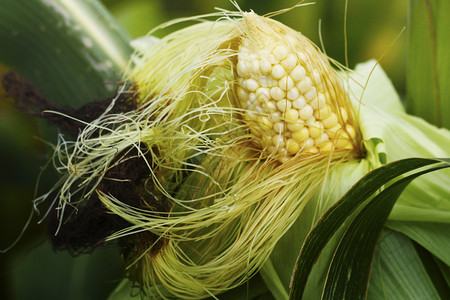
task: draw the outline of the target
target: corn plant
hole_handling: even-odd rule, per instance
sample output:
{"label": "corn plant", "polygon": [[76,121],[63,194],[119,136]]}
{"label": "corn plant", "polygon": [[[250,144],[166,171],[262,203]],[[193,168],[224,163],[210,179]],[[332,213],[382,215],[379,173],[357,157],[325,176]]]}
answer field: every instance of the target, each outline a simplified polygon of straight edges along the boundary
{"label": "corn plant", "polygon": [[[35,21],[44,36],[50,30],[56,48],[37,49],[33,68],[21,58],[30,50],[20,46],[17,36],[30,29],[18,26],[6,13],[0,26],[7,44],[17,47],[0,51],[4,63],[20,72],[3,75],[3,87],[21,111],[44,117],[60,129],[50,161],[61,176],[49,191],[33,200],[33,216],[46,204],[39,220],[49,219],[50,239],[55,250],[67,250],[72,254],[90,253],[110,244],[118,246],[124,266],[123,279],[109,299],[148,298],[213,299],[381,299],[446,299],[449,295],[449,227],[450,213],[449,166],[450,132],[407,113],[391,82],[376,60],[360,63],[352,70],[328,57],[304,35],[269,17],[242,11],[235,2],[236,11],[222,10],[206,15],[175,20],[160,27],[191,21],[197,22],[158,39],[150,35],[130,43],[127,35],[101,5],[94,1],[44,1],[35,3],[3,0],[10,11],[23,11],[25,5],[38,7],[50,17]],[[432,67],[424,67],[433,88],[432,97],[438,108],[424,117],[440,126],[445,125],[446,87],[440,80],[446,76],[448,59],[441,49],[445,15],[445,4],[426,2],[428,38]],[[423,39],[422,27],[414,27],[408,32],[410,65],[407,106],[419,111],[425,88],[415,66],[424,63],[418,58],[417,39]],[[411,1],[411,25],[421,21],[421,2]],[[85,104],[76,109],[66,106],[72,101]],[[71,70],[61,77],[63,69]]]}

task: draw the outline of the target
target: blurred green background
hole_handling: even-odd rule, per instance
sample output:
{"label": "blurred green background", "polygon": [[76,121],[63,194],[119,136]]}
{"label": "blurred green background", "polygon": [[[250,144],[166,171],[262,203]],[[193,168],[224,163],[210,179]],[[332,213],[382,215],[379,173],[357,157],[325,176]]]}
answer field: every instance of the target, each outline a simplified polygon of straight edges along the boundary
{"label": "blurred green background", "polygon": [[[46,229],[45,224],[37,225],[35,218],[17,245],[5,254],[0,254],[0,299],[105,299],[121,277],[121,265],[119,256],[115,248],[102,249],[91,255],[74,258],[65,253],[54,253],[45,240]],[[54,141],[55,130],[43,122],[16,112],[12,106],[10,99],[1,99],[0,104],[0,225],[2,229],[0,244],[0,249],[4,249],[10,245],[20,233],[29,215],[31,208],[31,201],[35,196],[34,189],[41,168],[49,159],[50,149],[41,139]],[[373,1],[349,1],[347,15],[347,40],[349,67],[353,67],[357,63],[373,58],[379,58],[385,53],[381,63],[401,95],[405,94],[406,33],[402,34],[394,45],[389,47],[406,24],[407,8],[408,1],[371,0]],[[104,0],[103,3],[125,28],[133,39],[144,35],[152,28],[171,19],[213,12],[215,7],[236,10],[228,0],[165,0]],[[344,15],[345,9],[345,1],[319,0],[315,4],[299,8],[274,17],[278,20],[301,32],[319,45],[319,20],[321,20],[321,33],[325,50],[329,56],[345,65]],[[298,1],[240,0],[239,5],[244,12],[252,9],[260,15],[295,5]],[[45,192],[53,185],[55,178],[54,174],[46,173],[41,179],[37,195]],[[158,38],[186,24],[179,24],[154,33]],[[0,73],[15,67],[3,65],[0,56]]]}

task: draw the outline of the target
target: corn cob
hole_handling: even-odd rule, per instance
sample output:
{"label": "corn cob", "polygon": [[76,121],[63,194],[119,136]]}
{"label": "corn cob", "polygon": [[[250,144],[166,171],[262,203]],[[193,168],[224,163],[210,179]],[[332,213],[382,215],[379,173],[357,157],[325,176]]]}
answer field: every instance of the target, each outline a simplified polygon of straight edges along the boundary
{"label": "corn cob", "polygon": [[236,92],[241,106],[246,109],[245,119],[249,124],[251,132],[259,138],[260,145],[270,153],[277,153],[284,161],[288,156],[311,154],[346,149],[350,150],[354,148],[353,141],[356,137],[355,127],[349,119],[349,108],[345,103],[345,94],[338,85],[335,77],[322,56],[302,35],[291,32],[274,35],[268,25],[255,18],[257,17],[252,13],[244,15],[250,31],[253,38],[243,39],[238,51],[237,72],[237,88]]}

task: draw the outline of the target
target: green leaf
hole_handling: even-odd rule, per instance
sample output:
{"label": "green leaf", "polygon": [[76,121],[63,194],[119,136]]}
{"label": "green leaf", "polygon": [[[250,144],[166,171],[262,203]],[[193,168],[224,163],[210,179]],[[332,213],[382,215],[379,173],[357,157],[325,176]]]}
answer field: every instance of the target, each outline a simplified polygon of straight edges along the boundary
{"label": "green leaf", "polygon": [[446,282],[448,287],[450,287],[450,266],[435,258],[436,262],[436,263],[441,271],[442,274]]}
{"label": "green leaf", "polygon": [[22,0],[2,0],[0,14],[0,39],[2,43],[0,50],[0,62],[11,68],[33,83],[51,102],[62,104],[69,104],[76,106],[97,99],[111,96],[115,90],[124,70],[127,66],[132,51],[127,34],[120,27],[114,19],[98,1],[73,1],[51,0],[34,1]]}
{"label": "green leaf", "polygon": [[419,223],[415,222],[388,221],[387,226],[389,228],[395,230],[404,234],[425,248],[446,264],[450,266],[450,224],[423,222]]}
{"label": "green leaf", "polygon": [[[356,82],[349,81],[350,96],[355,110],[359,116],[359,124],[367,154],[365,158],[375,167],[381,166],[381,164],[409,157],[450,157],[450,131],[444,128],[440,129],[426,122],[422,119],[406,114],[401,107],[398,96],[392,86],[389,79],[380,67],[375,65],[374,61],[358,64],[355,70]],[[450,186],[448,182],[450,174],[450,169],[440,172],[427,175],[415,180],[405,191],[395,205],[389,219],[392,220],[428,222],[439,222],[446,223],[450,222]],[[367,81],[366,89],[362,88]]]}
{"label": "green leaf", "polygon": [[304,242],[297,261],[294,271],[290,296],[291,299],[298,299],[302,296],[306,283],[308,277],[315,262],[319,256],[321,251],[333,235],[352,213],[374,193],[385,184],[391,180],[407,172],[429,165],[442,162],[441,160],[435,159],[427,159],[411,158],[393,162],[370,172],[355,184],[344,196],[323,215],[313,228]]}
{"label": "green leaf", "polygon": [[450,28],[450,18],[447,17],[450,12],[450,2],[445,0],[409,0],[409,7],[408,30],[407,95],[407,107],[408,111],[426,120],[439,126],[450,128],[450,119],[445,117],[450,113],[450,85],[447,83],[450,78],[450,54],[448,50],[450,47],[450,40],[448,37],[448,28]]}
{"label": "green leaf", "polygon": [[386,229],[384,229],[380,237],[375,252],[371,274],[369,290],[367,298],[370,300],[378,300],[387,299],[392,300],[415,299],[439,299],[438,294],[433,285],[419,256],[410,239],[404,235],[400,233]]}
{"label": "green leaf", "polygon": [[447,283],[445,278],[441,270],[437,264],[438,259],[423,247],[417,243],[413,243],[414,246],[426,270],[428,275],[432,282],[435,288],[439,294],[441,299],[450,299],[450,287]]}
{"label": "green leaf", "polygon": [[410,175],[394,183],[381,192],[370,201],[357,215],[347,229],[336,251],[331,264],[324,291],[323,299],[364,299],[367,291],[373,254],[380,233],[388,217],[390,212],[396,201],[403,191],[412,180],[426,173],[450,166],[450,165],[440,165],[440,166]]}

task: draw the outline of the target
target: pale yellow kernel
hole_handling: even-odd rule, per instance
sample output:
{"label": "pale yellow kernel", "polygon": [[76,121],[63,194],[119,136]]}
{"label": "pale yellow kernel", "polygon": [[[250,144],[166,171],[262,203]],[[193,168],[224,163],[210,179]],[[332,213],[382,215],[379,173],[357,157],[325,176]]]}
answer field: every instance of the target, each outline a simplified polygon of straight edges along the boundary
{"label": "pale yellow kernel", "polygon": [[238,99],[242,102],[240,103],[245,103],[248,99],[248,94],[242,87],[238,86],[237,89],[237,93]]}
{"label": "pale yellow kernel", "polygon": [[237,70],[238,76],[244,78],[248,77],[250,73],[247,65],[244,60],[239,60],[237,64]]}
{"label": "pale yellow kernel", "polygon": [[337,124],[337,125],[333,127],[326,130],[327,134],[331,137],[334,138],[336,136],[340,135],[342,131],[342,129],[340,128],[342,128],[340,124]]}
{"label": "pale yellow kernel", "polygon": [[297,58],[294,54],[290,53],[290,55],[289,53],[285,59],[281,61],[281,63],[284,67],[287,72],[290,72],[297,64],[298,63]]}
{"label": "pale yellow kernel", "polygon": [[247,59],[248,57],[248,61],[249,61],[257,60],[258,59],[258,55],[255,53],[250,53],[249,55],[248,53]]}
{"label": "pale yellow kernel", "polygon": [[257,99],[256,94],[254,93],[249,93],[248,96],[248,101],[251,103],[256,103]]}
{"label": "pale yellow kernel", "polygon": [[346,125],[346,130],[352,139],[355,139],[356,137],[356,132],[353,126],[349,124]]}
{"label": "pale yellow kernel", "polygon": [[331,109],[328,105],[324,105],[323,107],[316,111],[315,111],[314,115],[316,119],[324,120],[325,119],[329,117],[331,113]]}
{"label": "pale yellow kernel", "polygon": [[290,157],[286,155],[287,156],[279,156],[278,159],[281,163],[287,163],[289,161]]}
{"label": "pale yellow kernel", "polygon": [[294,131],[292,134],[292,139],[293,139],[298,142],[302,142],[307,140],[309,137],[309,130],[305,127],[303,127],[303,128],[297,131]]}
{"label": "pale yellow kernel", "polygon": [[296,65],[292,71],[291,71],[290,75],[295,82],[298,82],[304,79],[306,75],[306,70],[300,65]]}
{"label": "pale yellow kernel", "polygon": [[287,91],[294,87],[294,82],[291,77],[287,75],[287,76],[282,77],[278,82],[279,87],[286,91]]}
{"label": "pale yellow kernel", "polygon": [[311,87],[311,89],[305,93],[304,92],[304,96],[307,101],[311,101],[312,99],[316,98],[317,92],[315,87]]}
{"label": "pale yellow kernel", "polygon": [[283,147],[285,146],[285,142],[283,136],[279,134],[275,134],[272,138],[272,143],[274,146],[278,148]]}
{"label": "pale yellow kernel", "polygon": [[287,48],[281,45],[278,45],[273,49],[272,53],[275,57],[275,58],[279,60],[283,60],[287,56],[289,52]]}
{"label": "pale yellow kernel", "polygon": [[300,118],[306,121],[307,120],[309,120],[313,115],[313,108],[309,105],[307,104],[300,110],[299,114]]}
{"label": "pale yellow kernel", "polygon": [[275,152],[276,148],[272,145],[267,147],[267,151],[271,154]]}
{"label": "pale yellow kernel", "polygon": [[309,131],[310,135],[313,139],[316,139],[320,137],[323,132],[323,126],[320,122],[316,121],[315,121],[313,125],[309,127]]}
{"label": "pale yellow kernel", "polygon": [[319,153],[319,149],[317,147],[313,146],[313,147],[308,148],[306,152],[308,153],[315,154]]}
{"label": "pale yellow kernel", "polygon": [[258,118],[262,128],[265,130],[272,129],[273,125],[273,121],[272,123],[268,118],[269,117],[262,116]]}
{"label": "pale yellow kernel", "polygon": [[316,97],[312,100],[311,100],[309,104],[314,108],[312,109],[318,110],[316,109],[321,109],[326,103],[326,99],[324,94],[322,93],[318,93],[317,97]]}
{"label": "pale yellow kernel", "polygon": [[270,62],[266,59],[262,58],[260,62],[260,68],[263,75],[270,75],[272,71],[272,66]]}
{"label": "pale yellow kernel", "polygon": [[319,137],[314,140],[314,143],[316,147],[320,147],[321,146],[328,141],[329,141],[329,138],[327,134],[326,133],[322,133]]}
{"label": "pale yellow kernel", "polygon": [[275,101],[268,101],[262,104],[262,106],[263,110],[267,113],[274,112],[278,109],[277,108]]}
{"label": "pale yellow kernel", "polygon": [[298,82],[296,86],[300,92],[301,93],[303,94],[307,92],[311,89],[312,85],[312,81],[311,80],[307,75],[302,81]]}
{"label": "pale yellow kernel", "polygon": [[320,74],[318,70],[314,69],[312,72],[312,77],[314,84],[318,86],[319,85],[321,84],[321,78]]}
{"label": "pale yellow kernel", "polygon": [[299,97],[292,102],[294,108],[298,109],[302,109],[306,104],[306,102],[305,98],[301,95]]}
{"label": "pale yellow kernel", "polygon": [[286,142],[286,147],[288,154],[294,155],[300,151],[300,147],[299,143],[298,143],[293,139],[288,139]]}
{"label": "pale yellow kernel", "polygon": [[275,123],[281,121],[281,113],[278,111],[274,111],[269,114],[269,120]]}
{"label": "pale yellow kernel", "polygon": [[342,148],[345,149],[350,150],[354,148],[352,143],[350,141]]}
{"label": "pale yellow kernel", "polygon": [[277,60],[273,54],[270,53],[265,55],[265,59],[266,59],[273,65],[278,63],[279,61]]}
{"label": "pale yellow kernel", "polygon": [[296,100],[300,95],[298,89],[295,87],[292,88],[287,91],[287,98],[290,100]]}
{"label": "pale yellow kernel", "polygon": [[287,161],[287,156],[288,156],[286,148],[283,147],[279,149],[278,152],[282,157],[281,159],[282,161],[283,162]]}
{"label": "pale yellow kernel", "polygon": [[316,120],[314,116],[311,116],[311,118],[305,121],[305,124],[309,126],[314,126]]}
{"label": "pale yellow kernel", "polygon": [[272,77],[270,76],[258,76],[257,80],[260,86],[263,87],[267,87],[272,86]]}
{"label": "pale yellow kernel", "polygon": [[247,101],[245,105],[242,105],[242,107],[250,110],[255,110],[255,106],[254,103],[253,103],[249,101]]}
{"label": "pale yellow kernel", "polygon": [[258,76],[256,79],[260,87],[268,87],[268,76],[260,75],[262,76]]}
{"label": "pale yellow kernel", "polygon": [[348,121],[348,114],[345,108],[343,107],[341,107],[340,110],[342,119],[344,123]]}
{"label": "pale yellow kernel", "polygon": [[290,108],[292,109],[287,110],[285,113],[284,117],[286,122],[292,122],[290,123],[297,121],[299,115],[298,110],[294,109]]}
{"label": "pale yellow kernel", "polygon": [[329,141],[328,141],[324,143],[320,146],[320,152],[329,152],[333,150],[334,148],[333,143]]}
{"label": "pale yellow kernel", "polygon": [[259,102],[263,103],[269,100],[270,100],[270,89],[266,87],[259,87],[255,92],[256,98]]}
{"label": "pale yellow kernel", "polygon": [[279,64],[277,64],[273,66],[272,71],[272,77],[275,79],[279,79],[286,75],[286,72],[283,66]]}
{"label": "pale yellow kernel", "polygon": [[303,52],[297,52],[297,54],[299,61],[303,62],[304,65],[308,65],[309,59],[307,55]]}
{"label": "pale yellow kernel", "polygon": [[273,99],[278,101],[279,100],[283,99],[285,97],[285,93],[281,88],[277,87],[272,87],[270,90],[270,94]]}
{"label": "pale yellow kernel", "polygon": [[290,123],[287,124],[287,127],[290,131],[295,132],[300,130],[304,128],[304,121],[302,119],[298,119],[294,122]]}
{"label": "pale yellow kernel", "polygon": [[343,133],[345,134],[340,135],[340,137],[334,140],[333,141],[335,145],[336,148],[341,149],[351,149],[352,147],[351,141],[350,141],[347,133]]}
{"label": "pale yellow kernel", "polygon": [[290,109],[292,105],[290,101],[285,99],[283,99],[277,102],[277,106],[278,110],[282,112],[283,113]]}
{"label": "pale yellow kernel", "polygon": [[330,128],[334,127],[338,123],[338,119],[336,115],[337,114],[331,113],[329,117],[327,119],[323,120],[322,119],[322,124],[323,124],[325,128]]}
{"label": "pale yellow kernel", "polygon": [[284,122],[275,122],[273,126],[273,130],[277,133],[283,133],[285,129],[285,127]]}
{"label": "pale yellow kernel", "polygon": [[314,146],[314,140],[311,138],[309,138],[305,140],[302,146],[302,150],[304,151],[308,151],[310,149]]}
{"label": "pale yellow kernel", "polygon": [[243,85],[247,88],[246,89],[252,92],[256,91],[256,90],[259,86],[258,82],[256,80],[249,78],[251,79],[247,79],[245,84]]}
{"label": "pale yellow kernel", "polygon": [[249,70],[251,74],[257,75],[261,75],[262,73],[260,67],[259,61],[258,59],[254,59],[249,62]]}

